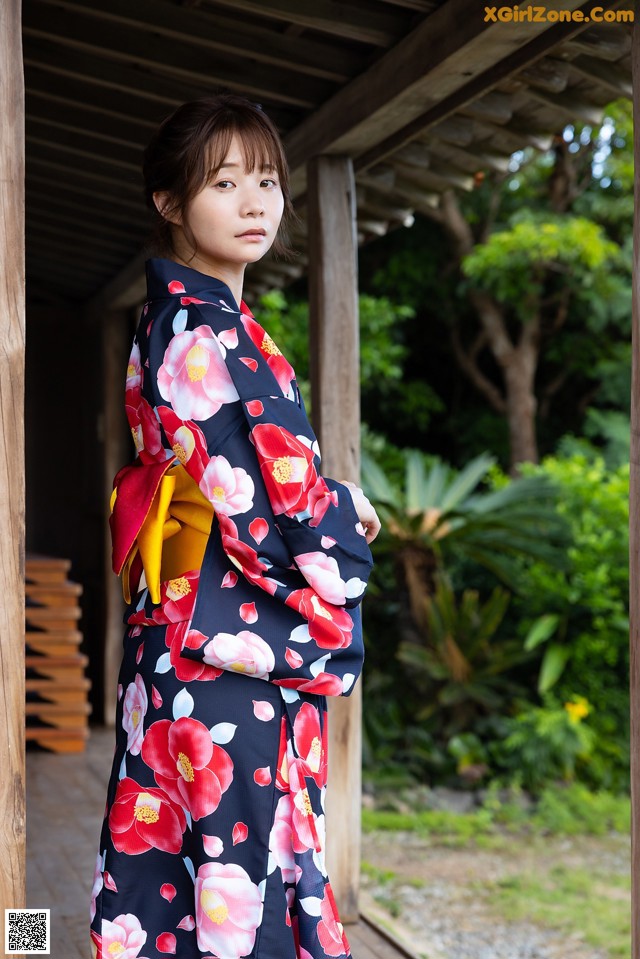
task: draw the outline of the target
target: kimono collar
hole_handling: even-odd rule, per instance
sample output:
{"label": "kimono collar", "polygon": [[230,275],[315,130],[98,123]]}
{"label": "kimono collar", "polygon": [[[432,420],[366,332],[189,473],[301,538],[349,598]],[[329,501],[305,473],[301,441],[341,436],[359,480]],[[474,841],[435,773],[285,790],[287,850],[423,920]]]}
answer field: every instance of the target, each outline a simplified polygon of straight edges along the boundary
{"label": "kimono collar", "polygon": [[170,299],[174,298],[179,301],[180,297],[188,296],[195,297],[219,304],[223,307],[252,317],[253,315],[243,300],[238,306],[228,286],[222,280],[185,266],[167,258],[152,258],[146,261],[147,300]]}

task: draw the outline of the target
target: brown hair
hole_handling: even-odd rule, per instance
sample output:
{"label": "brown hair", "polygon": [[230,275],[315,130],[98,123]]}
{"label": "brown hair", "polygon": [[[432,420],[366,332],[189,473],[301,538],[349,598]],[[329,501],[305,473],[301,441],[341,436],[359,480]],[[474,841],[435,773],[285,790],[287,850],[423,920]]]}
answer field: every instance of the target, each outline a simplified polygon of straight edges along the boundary
{"label": "brown hair", "polygon": [[287,226],[295,217],[290,193],[289,174],[283,146],[275,126],[258,105],[240,96],[232,94],[221,94],[185,103],[165,119],[144,152],[143,173],[145,184],[145,201],[156,217],[150,245],[162,255],[173,251],[171,223],[157,211],[153,199],[154,192],[167,192],[170,199],[164,214],[185,213],[190,200],[216,176],[229,150],[233,136],[237,134],[242,143],[248,170],[273,166],[277,172],[284,199],[284,214],[273,248],[278,255],[290,255],[286,237]]}

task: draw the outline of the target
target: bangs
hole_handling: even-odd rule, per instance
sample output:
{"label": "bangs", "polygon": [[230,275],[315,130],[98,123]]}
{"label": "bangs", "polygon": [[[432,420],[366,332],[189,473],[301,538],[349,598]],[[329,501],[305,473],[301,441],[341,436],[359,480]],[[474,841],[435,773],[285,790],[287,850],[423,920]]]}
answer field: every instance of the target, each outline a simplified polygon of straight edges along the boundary
{"label": "bangs", "polygon": [[232,123],[225,130],[217,131],[205,148],[207,175],[207,182],[211,181],[218,173],[229,153],[234,135],[239,138],[246,171],[251,173],[255,170],[275,170],[282,180],[285,166],[280,146],[265,128],[252,126],[242,128],[236,123]]}

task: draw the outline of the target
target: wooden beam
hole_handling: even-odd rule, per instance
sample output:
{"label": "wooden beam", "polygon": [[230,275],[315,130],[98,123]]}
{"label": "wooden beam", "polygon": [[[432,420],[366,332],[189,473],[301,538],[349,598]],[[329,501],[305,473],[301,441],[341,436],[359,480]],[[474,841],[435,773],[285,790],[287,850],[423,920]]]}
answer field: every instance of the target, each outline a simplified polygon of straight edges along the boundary
{"label": "wooden beam", "polygon": [[630,590],[630,769],[631,791],[631,871],[632,959],[640,959],[640,594],[639,590],[640,580],[640,31],[636,27],[633,31],[632,65],[635,94],[633,100],[634,156],[635,163],[634,184],[633,270],[632,296],[632,350],[631,421],[629,523]]}
{"label": "wooden beam", "polygon": [[[367,165],[379,158],[381,141],[386,155],[413,138],[420,130],[454,111],[443,109],[442,104],[457,99],[456,107],[476,98],[504,77],[545,54],[549,46],[585,25],[563,23],[551,28],[547,23],[486,23],[475,0],[448,0],[386,54],[317,110],[285,138],[288,154],[294,172],[293,181],[295,196],[304,191],[304,170],[297,171],[309,156],[322,153],[365,155]],[[566,0],[565,9],[579,8],[581,0]],[[460,102],[459,95],[461,88],[469,92]],[[526,51],[526,56],[519,56],[519,48]]]}
{"label": "wooden beam", "polygon": [[[321,156],[310,161],[308,201],[309,241],[310,346],[312,389],[312,413],[323,456],[323,472],[340,480],[359,481],[359,450],[360,428],[359,341],[355,185],[351,160],[345,157]],[[361,753],[361,686],[360,682],[350,697],[332,699],[330,706],[329,785],[327,793],[328,851],[329,872],[343,922],[357,921],[360,857]]]}
{"label": "wooden beam", "polygon": [[25,346],[24,283],[24,95],[21,47],[21,0],[4,0],[0,5],[0,200],[0,409],[3,433],[1,439],[3,454],[0,460],[0,564],[2,579],[2,600],[0,607],[0,711],[3,732],[0,745],[0,915],[4,918],[4,909],[25,907],[25,766],[24,727],[25,723],[24,650],[24,353]]}
{"label": "wooden beam", "polygon": [[149,31],[152,24],[153,33],[192,44],[219,50],[261,63],[294,70],[300,73],[329,80],[336,83],[344,83],[364,68],[365,56],[357,51],[341,49],[333,42],[317,36],[312,39],[300,36],[291,37],[268,28],[247,23],[245,17],[235,18],[221,16],[219,12],[200,12],[191,8],[188,12],[171,3],[154,0],[110,0],[108,4],[96,4],[94,0],[43,0],[62,8],[116,23],[124,27]]}
{"label": "wooden beam", "polygon": [[246,95],[264,98],[308,109],[330,96],[335,87],[327,80],[301,75],[284,68],[257,73],[249,71],[238,56],[156,35],[147,23],[141,30],[124,30],[117,24],[81,16],[77,12],[50,7],[38,0],[29,0],[23,19],[23,30],[27,37],[54,38],[63,50],[68,47],[89,52],[99,58],[147,67],[163,75],[202,84],[209,89],[217,84],[241,91]]}
{"label": "wooden beam", "polygon": [[315,0],[309,3],[303,3],[299,0],[269,0],[267,7],[263,0],[218,0],[217,5],[230,8],[236,13],[248,13],[324,32],[332,36],[336,36],[382,47],[386,47],[403,32],[403,17],[368,9],[365,16],[361,7],[350,4],[347,0]]}
{"label": "wooden beam", "polygon": [[[358,157],[355,164],[356,171],[365,169],[388,156],[436,123],[465,107],[474,116],[483,109],[477,102],[481,96],[486,100],[490,91],[504,79],[542,58],[551,47],[584,29],[589,23],[562,22],[538,31],[529,30],[518,36],[515,24],[510,24],[514,29],[503,33],[503,37],[510,37],[509,44],[489,43],[487,36],[483,55],[472,60],[473,68],[460,69],[457,85],[447,87],[441,84],[437,87],[441,95],[438,100],[432,95],[429,99],[432,105],[403,126],[398,125],[393,133],[381,140]],[[450,72],[452,65],[458,63],[460,56],[473,57],[473,46],[470,42],[467,49],[458,49],[445,60],[444,69]],[[592,0],[584,6],[577,0],[565,4],[566,9],[581,9],[587,14],[596,3]],[[436,88],[434,83],[438,72],[428,71],[425,76],[426,81]],[[475,74],[471,80],[465,80],[471,72]],[[530,28],[541,25],[525,24]],[[450,5],[446,4],[439,10],[443,10]],[[533,33],[533,38],[524,43]],[[469,15],[473,19],[474,15],[471,11]],[[435,14],[426,21],[433,20]]]}

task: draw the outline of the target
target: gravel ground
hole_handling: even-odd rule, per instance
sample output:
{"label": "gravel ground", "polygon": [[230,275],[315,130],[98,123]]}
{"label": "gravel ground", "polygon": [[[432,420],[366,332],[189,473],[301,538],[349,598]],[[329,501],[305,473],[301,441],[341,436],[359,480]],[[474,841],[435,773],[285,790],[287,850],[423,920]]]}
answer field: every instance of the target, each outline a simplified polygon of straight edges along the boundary
{"label": "gravel ground", "polygon": [[370,833],[363,836],[363,860],[377,869],[394,873],[392,880],[365,873],[363,880],[363,904],[418,955],[430,959],[609,959],[607,953],[587,945],[578,934],[570,936],[529,922],[508,922],[498,916],[482,895],[482,884],[548,867],[550,857],[568,868],[592,868],[595,861],[599,871],[629,874],[629,845],[626,836],[551,839],[547,844],[491,850],[437,846],[410,833],[400,834]]}

